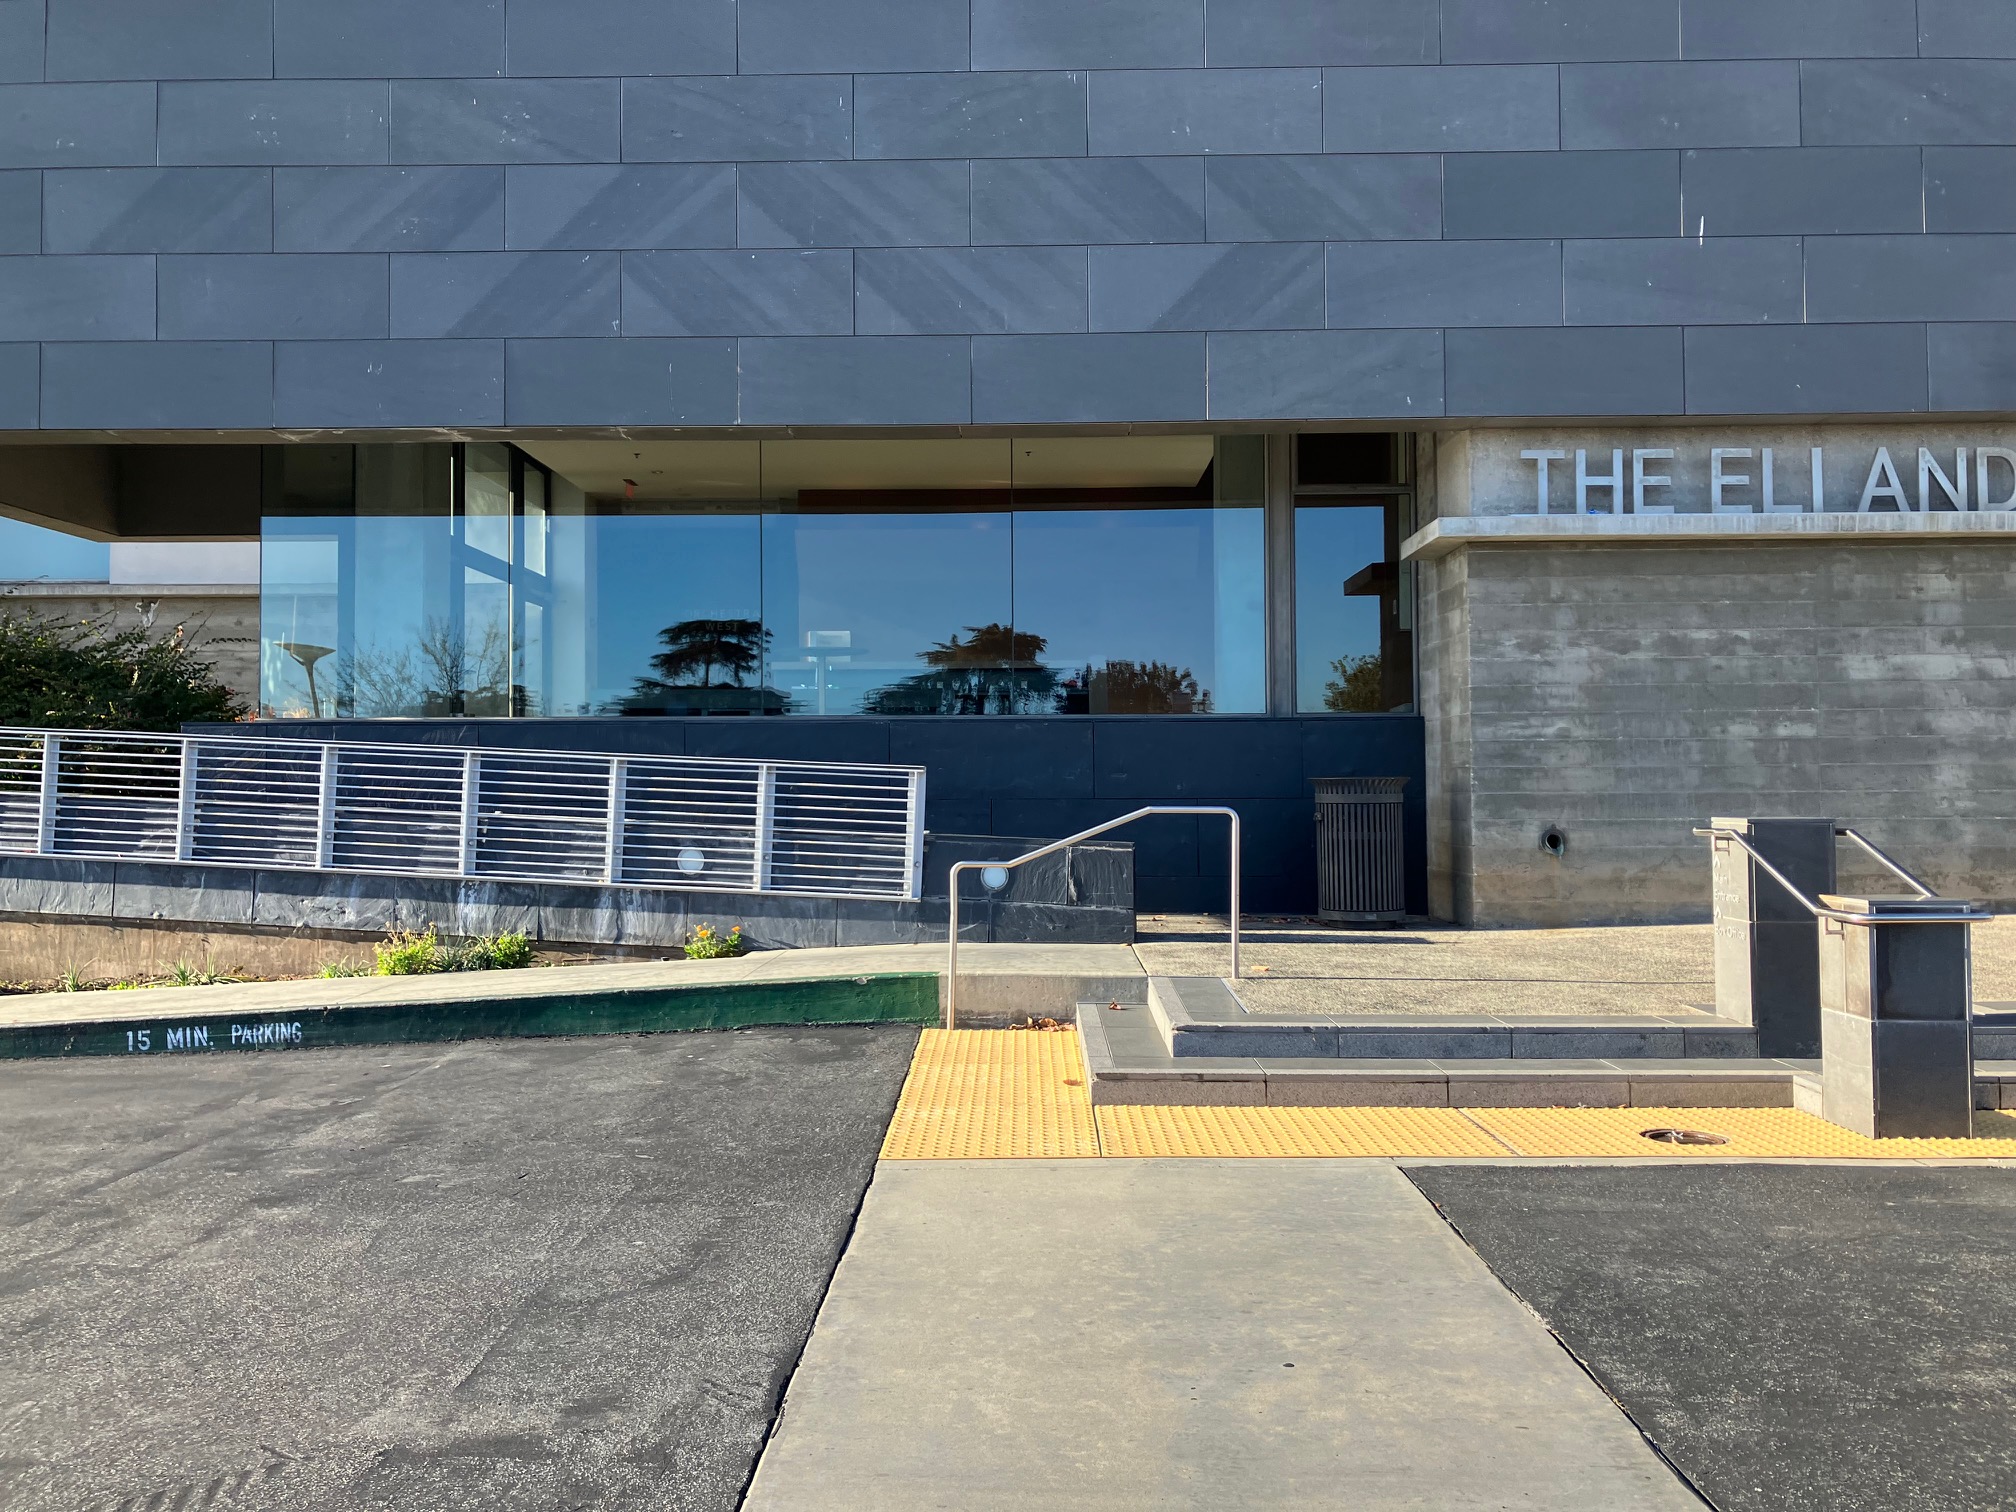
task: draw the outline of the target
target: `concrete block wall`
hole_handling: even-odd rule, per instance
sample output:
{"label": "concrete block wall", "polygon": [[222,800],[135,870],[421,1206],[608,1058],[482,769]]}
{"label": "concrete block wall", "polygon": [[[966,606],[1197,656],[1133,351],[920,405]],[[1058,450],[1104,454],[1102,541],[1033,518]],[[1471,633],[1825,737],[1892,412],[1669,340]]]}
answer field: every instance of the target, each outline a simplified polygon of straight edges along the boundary
{"label": "concrete block wall", "polygon": [[0,432],[551,426],[919,425],[1368,419],[1410,424],[1464,416],[1888,413],[2016,408],[2016,13],[1992,0],[991,0],[0,0]]}
{"label": "concrete block wall", "polygon": [[[1431,902],[1440,914],[1484,925],[1688,921],[1709,915],[1707,846],[1688,832],[1714,815],[1825,816],[1855,825],[1941,893],[2006,901],[2016,869],[2016,765],[2008,741],[2016,722],[2016,544],[1924,542],[1718,546],[1471,547],[1421,567],[1423,683],[1448,714],[1429,723]],[[1542,852],[1539,836],[1557,824],[1569,843],[1559,859]],[[1844,851],[1843,884],[1864,878]]]}
{"label": "concrete block wall", "polygon": [[158,635],[179,627],[200,661],[210,664],[217,678],[249,707],[257,703],[259,688],[260,607],[257,588],[214,585],[166,586],[38,581],[10,583],[0,601],[0,612],[25,612],[67,627],[87,622],[114,632],[137,628]]}

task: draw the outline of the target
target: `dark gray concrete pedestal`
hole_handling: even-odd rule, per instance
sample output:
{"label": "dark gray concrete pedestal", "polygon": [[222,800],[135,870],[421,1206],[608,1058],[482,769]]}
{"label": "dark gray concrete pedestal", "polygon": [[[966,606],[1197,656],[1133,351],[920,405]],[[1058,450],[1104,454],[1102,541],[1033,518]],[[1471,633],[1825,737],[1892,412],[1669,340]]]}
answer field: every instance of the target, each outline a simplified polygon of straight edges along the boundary
{"label": "dark gray concrete pedestal", "polygon": [[1971,1137],[1973,1116],[1973,1069],[1970,1030],[1971,964],[1968,917],[1989,917],[1981,905],[1941,898],[1854,898],[1822,895],[1824,908],[1859,918],[1820,917],[1822,1114],[1828,1121],[1870,1137]]}
{"label": "dark gray concrete pedestal", "polygon": [[[1718,1015],[1757,1028],[1761,1056],[1809,1058],[1820,1053],[1819,943],[1813,914],[1737,844],[1717,838],[1712,847],[1716,1008]],[[1808,897],[1817,897],[1835,886],[1836,821],[1816,818],[1713,818],[1711,827],[1736,833]]]}

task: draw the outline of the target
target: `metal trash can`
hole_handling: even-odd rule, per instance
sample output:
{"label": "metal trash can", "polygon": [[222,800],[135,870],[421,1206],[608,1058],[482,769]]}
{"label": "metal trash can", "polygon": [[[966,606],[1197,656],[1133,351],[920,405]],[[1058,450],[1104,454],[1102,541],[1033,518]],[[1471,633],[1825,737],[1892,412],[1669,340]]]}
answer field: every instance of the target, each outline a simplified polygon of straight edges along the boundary
{"label": "metal trash can", "polygon": [[1391,923],[1406,918],[1403,811],[1404,777],[1366,778],[1315,778],[1319,919],[1338,922]]}

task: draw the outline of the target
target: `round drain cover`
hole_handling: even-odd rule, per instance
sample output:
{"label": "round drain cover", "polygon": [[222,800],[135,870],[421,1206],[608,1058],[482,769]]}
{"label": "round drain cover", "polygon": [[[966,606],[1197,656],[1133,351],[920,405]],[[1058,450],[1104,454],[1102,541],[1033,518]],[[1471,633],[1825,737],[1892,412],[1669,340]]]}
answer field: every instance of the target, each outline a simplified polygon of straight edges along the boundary
{"label": "round drain cover", "polygon": [[1655,1142],[1679,1145],[1723,1145],[1729,1142],[1728,1136],[1701,1130],[1678,1128],[1655,1128],[1642,1131],[1640,1136]]}

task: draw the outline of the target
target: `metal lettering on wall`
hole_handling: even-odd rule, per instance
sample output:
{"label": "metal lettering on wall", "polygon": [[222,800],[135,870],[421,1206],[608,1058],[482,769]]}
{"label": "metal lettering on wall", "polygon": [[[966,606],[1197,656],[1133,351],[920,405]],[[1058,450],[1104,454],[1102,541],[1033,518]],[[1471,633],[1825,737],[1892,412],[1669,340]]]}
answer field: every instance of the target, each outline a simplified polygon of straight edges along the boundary
{"label": "metal lettering on wall", "polygon": [[2016,514],[2016,434],[2004,425],[1930,422],[1904,428],[1893,424],[1799,423],[1691,428],[1531,427],[1453,432],[1437,438],[1435,455],[1437,514],[1483,516],[1716,516]]}
{"label": "metal lettering on wall", "polygon": [[1960,445],[1948,451],[1878,445],[1862,472],[1859,490],[1843,494],[1840,464],[1830,467],[1825,446],[1815,445],[1783,458],[1778,447],[1701,445],[1707,468],[1705,498],[1696,493],[1693,510],[1684,510],[1671,466],[1682,456],[1679,447],[1613,447],[1593,453],[1585,447],[1567,448],[1525,448],[1518,455],[1533,466],[1531,507],[1520,512],[1539,514],[1669,514],[1692,511],[1725,514],[1859,512],[2006,511],[2016,506],[2016,448]]}

